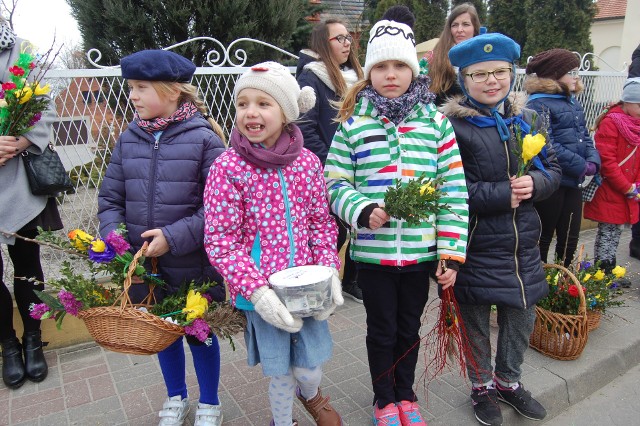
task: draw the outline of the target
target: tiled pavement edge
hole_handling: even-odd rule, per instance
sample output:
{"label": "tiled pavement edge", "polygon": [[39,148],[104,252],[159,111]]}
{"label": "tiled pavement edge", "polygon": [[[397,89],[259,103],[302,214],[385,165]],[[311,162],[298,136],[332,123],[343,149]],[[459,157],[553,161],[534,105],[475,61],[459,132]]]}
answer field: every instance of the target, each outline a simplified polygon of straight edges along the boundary
{"label": "tiled pavement edge", "polygon": [[[51,367],[49,377],[40,384],[28,382],[18,390],[10,391],[0,384],[0,425],[155,425],[165,394],[157,357],[135,356],[111,353],[91,343],[45,352]],[[634,277],[632,289],[625,291],[626,306],[609,310],[611,314],[604,317],[600,328],[590,333],[589,341],[580,358],[574,361],[556,361],[531,349],[526,354],[523,379],[525,386],[545,405],[551,418],[592,393],[640,362],[640,323],[639,278]],[[324,370],[323,393],[331,396],[332,405],[343,415],[346,426],[370,425],[372,396],[365,344],[365,314],[363,306],[348,299],[330,320],[334,341],[334,355]],[[262,376],[261,367],[247,368],[243,339],[240,335],[235,338],[236,351],[232,350],[228,342],[221,341],[222,367],[220,391],[226,426],[267,425],[271,417],[266,392],[268,380]],[[469,399],[469,384],[456,373],[451,372],[430,383],[426,394],[423,381],[417,380],[416,387],[425,416],[431,426],[446,425],[476,425]],[[192,422],[197,398],[197,384],[189,354],[187,354],[188,382],[192,406],[188,422]],[[630,270],[637,274],[640,270],[640,262],[628,257],[628,230],[620,243],[618,263],[630,263]],[[535,424],[517,416],[511,408],[503,404],[504,425]],[[297,401],[293,413],[302,426],[314,425]],[[595,231],[590,229],[581,233],[581,242],[591,253]],[[427,320],[423,328],[424,334],[431,329],[436,302],[427,307]],[[418,364],[417,377],[424,371],[425,359],[421,357]],[[432,287],[432,300],[436,293]]]}

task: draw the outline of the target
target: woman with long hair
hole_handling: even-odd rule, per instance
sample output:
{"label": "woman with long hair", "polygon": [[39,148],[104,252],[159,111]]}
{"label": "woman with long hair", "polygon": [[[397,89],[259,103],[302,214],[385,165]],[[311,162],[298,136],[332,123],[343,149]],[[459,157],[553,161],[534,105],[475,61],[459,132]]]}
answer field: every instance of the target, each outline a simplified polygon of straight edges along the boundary
{"label": "woman with long hair", "polygon": [[[312,87],[316,94],[316,102],[312,109],[301,117],[298,124],[304,138],[304,146],[317,155],[324,165],[334,135],[338,125],[335,120],[336,112],[333,104],[339,100],[355,82],[363,78],[363,71],[357,57],[356,44],[342,21],[335,19],[329,19],[313,27],[308,48],[301,51],[296,73],[298,82],[301,88],[307,86]],[[362,293],[355,281],[355,267],[346,246],[343,279],[343,294],[362,304]],[[339,229],[338,248],[339,250],[347,239],[349,226],[337,220]]]}
{"label": "woman with long hair", "polygon": [[445,23],[443,30],[429,60],[429,75],[432,81],[430,89],[436,96],[435,104],[439,106],[445,103],[446,99],[462,93],[456,81],[457,80],[456,71],[452,65],[448,57],[449,50],[458,43],[476,36],[481,33],[481,25],[476,8],[470,3],[463,3],[453,8]]}

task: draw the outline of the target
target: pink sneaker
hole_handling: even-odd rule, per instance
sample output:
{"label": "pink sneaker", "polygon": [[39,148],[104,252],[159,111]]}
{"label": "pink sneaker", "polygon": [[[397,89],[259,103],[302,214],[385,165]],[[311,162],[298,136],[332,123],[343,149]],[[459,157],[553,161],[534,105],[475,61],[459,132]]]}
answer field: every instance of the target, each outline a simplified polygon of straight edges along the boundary
{"label": "pink sneaker", "polygon": [[373,421],[374,425],[387,426],[401,426],[399,415],[398,407],[394,404],[390,403],[382,409],[378,408],[377,404],[374,405]]}
{"label": "pink sneaker", "polygon": [[408,401],[404,400],[406,401],[402,401],[397,405],[399,410],[399,418],[402,426],[427,426],[427,424],[422,417],[417,403]]}

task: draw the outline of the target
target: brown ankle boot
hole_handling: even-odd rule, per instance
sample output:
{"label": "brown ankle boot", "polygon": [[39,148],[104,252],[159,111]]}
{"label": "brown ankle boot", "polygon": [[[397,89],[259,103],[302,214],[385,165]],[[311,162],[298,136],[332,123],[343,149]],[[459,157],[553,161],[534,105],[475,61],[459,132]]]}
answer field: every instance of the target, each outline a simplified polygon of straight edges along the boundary
{"label": "brown ankle boot", "polygon": [[307,411],[309,412],[316,422],[317,426],[342,426],[342,421],[340,416],[329,403],[329,397],[323,397],[319,388],[315,397],[310,400],[307,400],[301,395],[299,387],[296,391],[296,397],[300,400]]}

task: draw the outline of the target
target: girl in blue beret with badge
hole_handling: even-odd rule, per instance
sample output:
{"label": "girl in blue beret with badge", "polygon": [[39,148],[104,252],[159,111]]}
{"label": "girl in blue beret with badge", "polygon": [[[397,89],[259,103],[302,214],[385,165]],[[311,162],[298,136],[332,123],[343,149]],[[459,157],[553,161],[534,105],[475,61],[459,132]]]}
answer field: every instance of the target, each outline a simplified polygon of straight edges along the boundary
{"label": "girl in blue beret with badge", "polygon": [[[204,250],[204,220],[203,191],[209,169],[215,158],[225,150],[223,130],[207,115],[206,107],[198,95],[197,88],[189,83],[196,69],[192,62],[177,54],[162,50],[144,50],[121,59],[122,76],[128,81],[130,99],[135,110],[134,119],[120,137],[114,149],[98,198],[101,235],[106,236],[123,222],[126,226],[130,244],[137,252],[146,240],[150,243],[145,256],[158,258],[158,270],[168,286],[160,291],[159,298],[177,291],[184,282],[220,282],[209,290],[214,300],[224,300],[225,293],[221,277],[209,263]],[[213,334],[206,344],[187,336],[201,393],[194,425],[220,425],[223,418],[218,393],[220,366],[219,343]],[[157,355],[169,396],[159,413],[160,425],[182,425],[189,410],[183,342],[181,338]]]}
{"label": "girl in blue beret with badge", "polygon": [[[498,400],[508,403],[522,415],[532,420],[542,420],[547,412],[520,383],[521,367],[535,320],[535,303],[547,294],[548,288],[538,246],[540,223],[533,203],[549,196],[559,187],[561,172],[552,147],[548,142],[535,162],[539,165],[529,169],[526,173],[518,172],[519,159],[515,152],[517,136],[534,132],[542,124],[534,121],[534,112],[524,108],[525,97],[509,96],[515,80],[515,62],[520,56],[520,45],[502,34],[494,33],[476,36],[453,47],[449,53],[450,62],[459,69],[458,80],[463,93],[447,102],[442,109],[453,125],[461,154],[469,195],[469,236],[466,262],[459,268],[454,291],[471,344],[473,359],[467,359],[468,372],[472,385],[472,399],[475,416],[480,423],[486,425],[502,425],[502,417]],[[499,331],[493,369],[489,319],[492,305],[497,305]]]}

